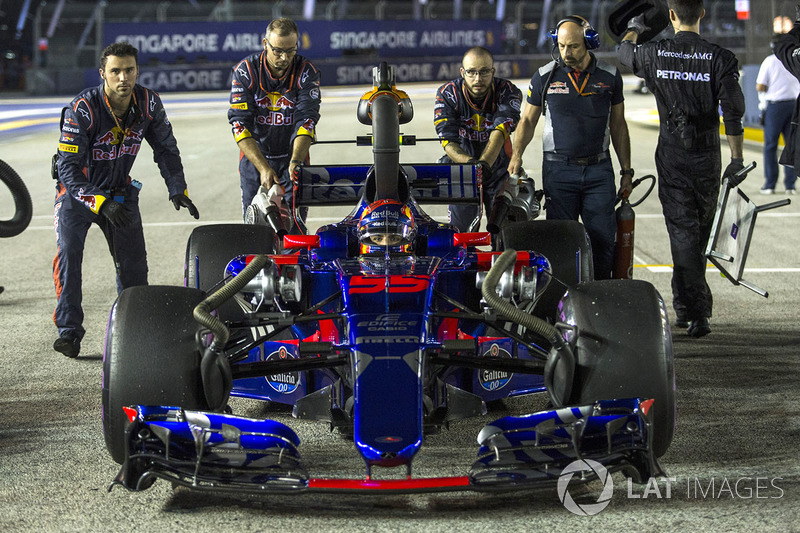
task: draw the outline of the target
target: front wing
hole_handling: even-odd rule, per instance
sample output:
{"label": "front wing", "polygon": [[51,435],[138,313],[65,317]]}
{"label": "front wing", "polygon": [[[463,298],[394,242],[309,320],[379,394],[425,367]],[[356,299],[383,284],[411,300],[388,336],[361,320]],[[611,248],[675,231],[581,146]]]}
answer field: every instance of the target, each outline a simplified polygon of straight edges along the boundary
{"label": "front wing", "polygon": [[[484,427],[478,435],[478,458],[466,475],[439,478],[373,479],[316,478],[309,476],[298,450],[300,440],[290,428],[274,420],[255,420],[231,415],[185,410],[173,407],[147,406],[126,409],[130,422],[126,432],[127,458],[109,490],[118,484],[130,490],[145,490],[158,478],[197,490],[273,493],[309,491],[324,492],[356,492],[371,491],[413,493],[465,490],[484,491],[529,489],[556,484],[563,469],[576,460],[593,459],[612,472],[620,470],[637,482],[643,482],[651,477],[664,475],[652,454],[649,409],[653,400],[627,399],[599,401],[591,405],[539,412],[526,416],[501,418]],[[595,479],[591,470],[580,477],[583,482]]]}

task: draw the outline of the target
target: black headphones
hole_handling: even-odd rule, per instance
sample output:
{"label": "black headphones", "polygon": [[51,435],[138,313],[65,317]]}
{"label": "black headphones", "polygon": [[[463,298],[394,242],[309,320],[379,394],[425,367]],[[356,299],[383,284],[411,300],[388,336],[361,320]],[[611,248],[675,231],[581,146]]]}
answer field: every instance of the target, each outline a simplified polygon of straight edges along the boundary
{"label": "black headphones", "polygon": [[556,25],[554,29],[549,32],[551,38],[554,45],[558,45],[557,36],[558,30],[560,26],[567,22],[572,22],[578,24],[583,30],[584,41],[587,49],[589,50],[593,50],[598,48],[600,44],[599,39],[599,34],[586,19],[577,15],[570,15],[560,20]]}

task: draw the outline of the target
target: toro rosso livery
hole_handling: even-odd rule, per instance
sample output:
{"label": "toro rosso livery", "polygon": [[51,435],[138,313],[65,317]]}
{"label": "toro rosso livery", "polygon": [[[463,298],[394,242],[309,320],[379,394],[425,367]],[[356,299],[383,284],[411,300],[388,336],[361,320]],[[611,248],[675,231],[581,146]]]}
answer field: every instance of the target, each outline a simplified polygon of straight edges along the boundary
{"label": "toro rosso livery", "polygon": [[[114,483],[142,491],[159,478],[196,489],[242,491],[383,491],[508,490],[555,483],[561,470],[576,459],[593,459],[638,481],[662,473],[656,458],[667,451],[676,422],[671,340],[664,303],[650,283],[632,280],[592,281],[591,252],[583,227],[575,221],[501,220],[494,240],[489,233],[463,233],[426,215],[421,203],[481,202],[479,165],[399,164],[400,145],[415,143],[398,129],[414,115],[409,98],[394,86],[393,70],[384,63],[375,69],[375,87],[359,100],[358,120],[372,126],[372,134],[356,141],[373,146],[374,162],[369,166],[301,166],[291,206],[355,205],[341,222],[321,227],[314,235],[286,235],[284,217],[262,210],[261,223],[196,227],[187,244],[185,287],[135,287],[122,292],[110,314],[104,358],[103,425],[108,450],[122,468]],[[461,418],[486,415],[486,403],[524,394],[546,394],[553,410],[492,420],[477,434],[476,459],[457,476],[422,478],[414,476],[413,459],[424,451],[425,436]],[[294,417],[322,421],[352,440],[365,468],[347,479],[315,476],[314,465],[305,463],[299,435],[281,422],[238,417],[227,407],[230,395],[292,405]],[[385,470],[398,467],[404,476],[386,479]]]}

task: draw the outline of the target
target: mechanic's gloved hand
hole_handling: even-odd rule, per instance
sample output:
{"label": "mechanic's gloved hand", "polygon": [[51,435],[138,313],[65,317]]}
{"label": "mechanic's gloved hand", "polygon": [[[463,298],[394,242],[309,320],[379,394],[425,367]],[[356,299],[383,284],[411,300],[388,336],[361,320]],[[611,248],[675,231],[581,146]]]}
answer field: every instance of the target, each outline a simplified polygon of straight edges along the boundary
{"label": "mechanic's gloved hand", "polygon": [[112,200],[106,200],[101,206],[99,212],[101,215],[108,219],[111,224],[116,227],[124,227],[131,223],[131,216],[123,204]]}
{"label": "mechanic's gloved hand", "polygon": [[639,15],[629,20],[627,25],[626,32],[635,32],[639,35],[643,34],[650,29],[644,22],[644,13]]}
{"label": "mechanic's gloved hand", "polygon": [[199,219],[199,212],[198,210],[189,197],[183,194],[177,194],[170,197],[170,199],[174,205],[176,210],[179,210],[182,206],[188,209],[190,214],[196,219]]}
{"label": "mechanic's gloved hand", "polygon": [[493,173],[492,168],[488,163],[482,160],[474,159],[469,160],[469,164],[479,166],[478,175],[478,184],[480,185],[491,180],[491,177]]}
{"label": "mechanic's gloved hand", "polygon": [[739,158],[732,158],[730,163],[726,168],[723,174],[723,179],[727,178],[729,181],[729,186],[732,187],[738,186],[744,179],[746,174],[737,177],[737,173],[744,169],[743,159]]}

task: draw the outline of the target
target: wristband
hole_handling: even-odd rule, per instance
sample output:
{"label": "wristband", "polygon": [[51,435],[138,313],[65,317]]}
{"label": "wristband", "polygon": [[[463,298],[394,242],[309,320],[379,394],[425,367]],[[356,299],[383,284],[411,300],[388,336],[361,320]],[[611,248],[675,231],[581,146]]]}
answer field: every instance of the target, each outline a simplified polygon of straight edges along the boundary
{"label": "wristband", "polygon": [[620,170],[620,174],[621,176],[630,175],[631,179],[634,175],[634,169],[630,168],[632,169],[622,170]]}
{"label": "wristband", "polygon": [[305,163],[301,160],[292,159],[290,162],[290,164],[301,165]]}

